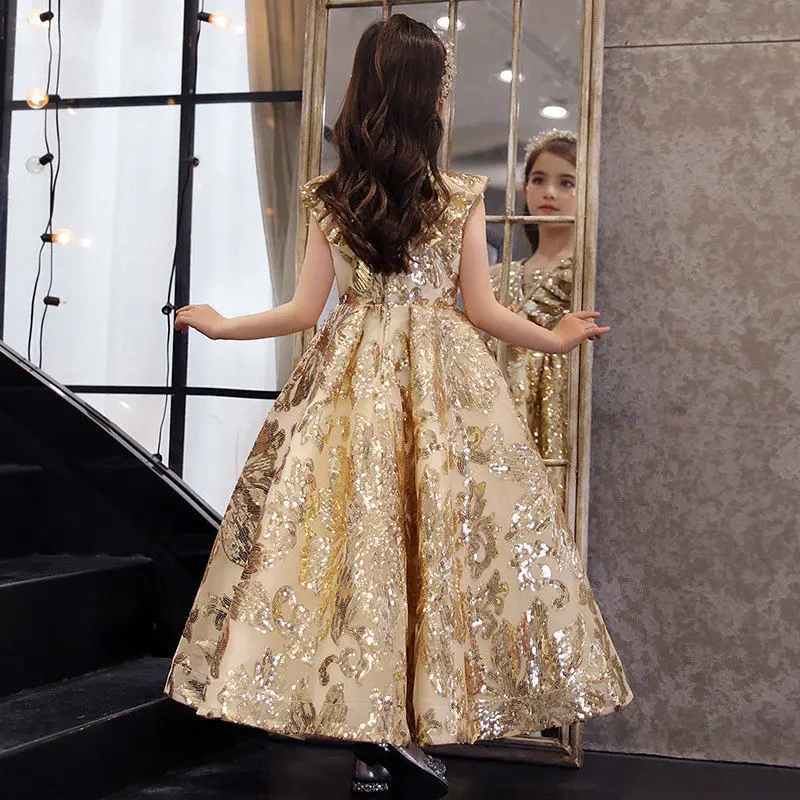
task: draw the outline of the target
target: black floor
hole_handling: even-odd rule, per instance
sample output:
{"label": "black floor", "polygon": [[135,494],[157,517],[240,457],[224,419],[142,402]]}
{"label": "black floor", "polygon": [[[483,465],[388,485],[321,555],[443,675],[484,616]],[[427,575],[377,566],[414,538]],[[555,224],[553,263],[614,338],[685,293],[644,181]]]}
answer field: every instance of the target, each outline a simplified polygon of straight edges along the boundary
{"label": "black floor", "polygon": [[[800,796],[800,770],[770,767],[587,752],[583,769],[447,758],[451,800],[609,800],[797,800]],[[108,796],[105,800],[262,800],[348,800],[352,760],[350,751],[336,747],[270,741],[265,738],[243,743],[219,758],[194,769],[172,772],[160,780]]]}

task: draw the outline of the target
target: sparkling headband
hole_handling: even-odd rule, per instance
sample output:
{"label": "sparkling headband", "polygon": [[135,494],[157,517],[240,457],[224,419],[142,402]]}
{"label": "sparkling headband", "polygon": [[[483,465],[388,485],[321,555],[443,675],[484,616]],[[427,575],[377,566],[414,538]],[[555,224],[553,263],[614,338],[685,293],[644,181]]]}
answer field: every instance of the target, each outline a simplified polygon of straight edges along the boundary
{"label": "sparkling headband", "polygon": [[442,100],[445,100],[451,92],[456,73],[456,68],[454,52],[454,46],[452,40],[448,40],[443,42],[446,51],[445,70],[441,86],[440,95]]}
{"label": "sparkling headband", "polygon": [[540,149],[550,142],[555,141],[563,141],[577,144],[577,137],[572,131],[553,129],[547,132],[543,132],[531,138],[526,146],[524,158],[524,163],[526,166],[532,154]]}

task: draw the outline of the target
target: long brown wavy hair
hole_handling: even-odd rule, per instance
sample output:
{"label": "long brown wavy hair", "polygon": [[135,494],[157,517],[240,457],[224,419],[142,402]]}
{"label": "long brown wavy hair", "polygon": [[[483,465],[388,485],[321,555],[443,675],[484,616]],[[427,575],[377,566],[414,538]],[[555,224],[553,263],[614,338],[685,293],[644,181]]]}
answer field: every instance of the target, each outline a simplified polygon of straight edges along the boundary
{"label": "long brown wavy hair", "polygon": [[450,195],[436,163],[444,132],[440,94],[446,63],[446,50],[441,40],[428,26],[400,13],[372,24],[363,33],[356,49],[352,73],[342,107],[333,129],[333,142],[340,160],[336,168],[318,188],[318,195],[338,221],[344,240],[354,254],[376,272],[387,274],[406,272],[408,260],[421,235],[441,213]]}

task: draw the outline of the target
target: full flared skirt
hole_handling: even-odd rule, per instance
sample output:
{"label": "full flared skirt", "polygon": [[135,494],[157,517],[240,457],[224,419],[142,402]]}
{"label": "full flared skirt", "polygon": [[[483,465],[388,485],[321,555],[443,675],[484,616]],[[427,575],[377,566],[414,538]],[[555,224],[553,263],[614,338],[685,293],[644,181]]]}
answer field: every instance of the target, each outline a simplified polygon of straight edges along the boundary
{"label": "full flared skirt", "polygon": [[628,705],[633,695],[535,443],[490,352],[464,314],[454,306],[419,303],[391,306],[346,299],[325,320],[271,409],[235,486],[167,677],[164,692],[203,715],[291,736],[424,744],[465,743],[516,736],[608,714]]}

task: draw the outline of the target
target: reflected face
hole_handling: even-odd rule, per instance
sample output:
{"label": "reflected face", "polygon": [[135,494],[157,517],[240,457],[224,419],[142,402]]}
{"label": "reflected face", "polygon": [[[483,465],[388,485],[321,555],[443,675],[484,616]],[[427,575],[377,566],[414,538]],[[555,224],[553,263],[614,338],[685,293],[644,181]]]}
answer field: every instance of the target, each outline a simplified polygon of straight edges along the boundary
{"label": "reflected face", "polygon": [[570,161],[551,152],[543,152],[536,158],[525,188],[526,198],[530,215],[574,216],[576,208],[575,186],[576,182],[575,168]]}

